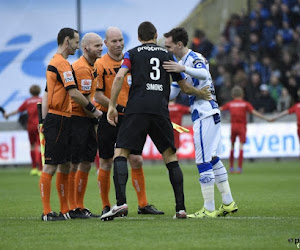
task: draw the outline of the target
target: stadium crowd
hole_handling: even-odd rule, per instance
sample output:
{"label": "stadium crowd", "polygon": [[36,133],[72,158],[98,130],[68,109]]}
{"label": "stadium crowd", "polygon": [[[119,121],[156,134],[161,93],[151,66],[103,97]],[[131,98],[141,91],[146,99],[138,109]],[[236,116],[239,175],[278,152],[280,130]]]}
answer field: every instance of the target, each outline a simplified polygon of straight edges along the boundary
{"label": "stadium crowd", "polygon": [[[263,113],[281,112],[300,100],[297,94],[300,84],[300,0],[258,0],[253,9],[248,13],[232,14],[226,24],[225,28],[219,37],[219,40],[214,44],[206,38],[204,30],[195,30],[195,34],[190,46],[192,50],[202,53],[210,63],[210,69],[217,93],[219,105],[222,105],[231,100],[231,90],[234,86],[238,86],[242,87],[245,93],[245,99],[251,103],[257,110]],[[182,95],[180,100],[176,100],[180,103],[187,104],[187,100]]]}

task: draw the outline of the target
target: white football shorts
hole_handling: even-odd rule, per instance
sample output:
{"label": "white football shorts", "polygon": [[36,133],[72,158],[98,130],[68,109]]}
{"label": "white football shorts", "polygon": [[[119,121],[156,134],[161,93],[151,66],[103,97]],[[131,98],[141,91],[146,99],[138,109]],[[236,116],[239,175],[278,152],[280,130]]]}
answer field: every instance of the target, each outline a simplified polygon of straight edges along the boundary
{"label": "white football shorts", "polygon": [[215,119],[212,115],[201,120],[199,119],[195,120],[193,126],[194,135],[195,155],[195,161],[197,165],[203,163],[207,163],[211,161],[213,156],[218,156],[221,151],[221,121],[215,123]]}

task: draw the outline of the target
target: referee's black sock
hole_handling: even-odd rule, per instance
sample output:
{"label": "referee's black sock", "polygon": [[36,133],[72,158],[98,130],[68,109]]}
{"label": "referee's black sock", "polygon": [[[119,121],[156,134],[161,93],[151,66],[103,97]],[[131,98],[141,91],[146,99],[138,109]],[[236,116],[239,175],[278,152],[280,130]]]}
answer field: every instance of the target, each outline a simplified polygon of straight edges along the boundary
{"label": "referee's black sock", "polygon": [[185,210],[184,200],[183,183],[183,175],[180,167],[178,161],[174,161],[167,164],[166,165],[168,169],[169,173],[169,178],[172,185],[175,196],[176,206],[176,212],[178,212],[180,210]]}
{"label": "referee's black sock", "polygon": [[114,159],[114,176],[113,176],[116,194],[117,205],[119,206],[124,204],[125,202],[126,204],[126,186],[128,178],[128,173],[127,160],[125,157],[119,156]]}

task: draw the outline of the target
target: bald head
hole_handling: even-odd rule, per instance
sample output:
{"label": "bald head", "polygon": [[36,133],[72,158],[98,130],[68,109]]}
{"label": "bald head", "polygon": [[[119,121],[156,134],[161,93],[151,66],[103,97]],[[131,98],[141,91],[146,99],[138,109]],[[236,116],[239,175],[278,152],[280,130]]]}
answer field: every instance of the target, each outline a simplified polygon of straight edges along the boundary
{"label": "bald head", "polygon": [[122,51],[123,53],[124,45],[124,41],[122,32],[119,28],[115,27],[110,27],[106,30],[105,45],[106,45],[108,50],[108,54],[114,59],[116,60],[120,60],[123,56]]}
{"label": "bald head", "polygon": [[94,33],[87,33],[82,37],[81,44],[82,50],[84,55],[91,64],[93,64],[92,62],[96,60],[97,58],[101,57],[101,55],[103,48],[103,41],[101,37],[98,34]]}
{"label": "bald head", "polygon": [[95,33],[87,33],[82,37],[81,41],[81,45],[82,47],[87,46],[88,46],[93,42],[98,41],[103,39],[97,34]]}
{"label": "bald head", "polygon": [[111,36],[120,35],[123,37],[122,31],[117,27],[109,27],[109,29],[108,27],[106,31],[105,38],[106,40],[110,39]]}

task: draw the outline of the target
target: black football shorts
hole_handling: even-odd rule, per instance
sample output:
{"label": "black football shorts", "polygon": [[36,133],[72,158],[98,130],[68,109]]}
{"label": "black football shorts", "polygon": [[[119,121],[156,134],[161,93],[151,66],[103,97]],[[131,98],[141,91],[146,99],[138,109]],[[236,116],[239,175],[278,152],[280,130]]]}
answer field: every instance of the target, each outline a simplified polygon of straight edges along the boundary
{"label": "black football shorts", "polygon": [[69,143],[71,128],[71,118],[59,115],[48,113],[45,119],[43,127],[44,127],[45,143],[45,164],[55,165],[59,164],[63,164],[71,160],[71,152]]}
{"label": "black football shorts", "polygon": [[116,145],[117,148],[123,148],[136,151],[142,151],[148,134],[157,148],[161,154],[170,147],[176,152],[176,148],[174,146],[174,139],[173,128],[170,119],[164,116],[153,114],[136,113],[134,114],[126,114],[119,130]]}
{"label": "black football shorts", "polygon": [[96,132],[91,118],[85,117],[76,116],[72,116],[71,119],[72,124],[71,139],[71,163],[77,164],[84,161],[87,162],[94,162],[95,157],[97,152],[97,145]]}
{"label": "black football shorts", "polygon": [[[99,157],[103,159],[108,159],[113,158],[114,154],[114,151],[118,133],[121,125],[124,118],[124,115],[119,115],[118,118],[118,122],[116,127],[109,124],[107,120],[107,113],[103,113],[103,114],[99,121],[98,129],[97,133],[98,139]],[[133,150],[130,154],[140,155],[142,154],[142,150],[138,151]]]}

